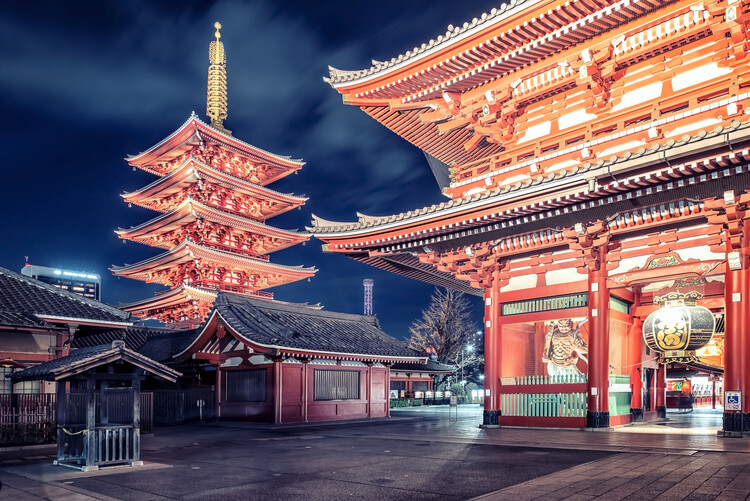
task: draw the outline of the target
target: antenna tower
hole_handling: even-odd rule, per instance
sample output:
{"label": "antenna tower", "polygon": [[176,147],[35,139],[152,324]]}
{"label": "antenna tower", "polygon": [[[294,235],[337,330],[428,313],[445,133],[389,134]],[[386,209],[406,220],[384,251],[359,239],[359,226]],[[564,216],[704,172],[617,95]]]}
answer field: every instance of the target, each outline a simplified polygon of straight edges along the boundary
{"label": "antenna tower", "polygon": [[364,315],[369,316],[373,316],[373,293],[374,279],[363,279],[364,293]]}

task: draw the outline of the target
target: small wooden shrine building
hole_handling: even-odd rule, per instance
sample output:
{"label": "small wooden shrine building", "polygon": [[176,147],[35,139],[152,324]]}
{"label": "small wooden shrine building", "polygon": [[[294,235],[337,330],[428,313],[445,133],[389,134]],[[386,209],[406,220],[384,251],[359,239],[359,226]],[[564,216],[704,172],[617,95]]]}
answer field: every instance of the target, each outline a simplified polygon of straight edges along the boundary
{"label": "small wooden shrine building", "polygon": [[[747,1],[639,0],[513,0],[398,56],[357,71],[330,70],[328,81],[348,105],[357,107],[425,152],[448,201],[404,213],[380,217],[361,215],[355,222],[333,222],[315,217],[309,230],[326,244],[325,249],[386,270],[482,296],[485,304],[485,425],[509,424],[539,426],[606,427],[665,414],[665,365],[691,363],[703,355],[681,343],[691,337],[687,309],[677,316],[676,303],[700,310],[705,322],[701,336],[725,374],[724,389],[743,392],[736,409],[725,409],[724,431],[730,435],[750,428],[750,332],[742,327],[750,323],[750,256],[746,223],[750,218],[750,68],[746,62],[750,40],[750,5]],[[649,331],[655,341],[644,344],[644,323],[662,305],[670,320]],[[678,336],[665,336],[663,325],[676,327]]]}
{"label": "small wooden shrine building", "polygon": [[[95,470],[102,466],[121,464],[140,465],[140,402],[141,382],[148,374],[174,383],[181,374],[174,370],[125,347],[125,342],[119,339],[111,344],[73,350],[67,356],[46,362],[12,374],[11,379],[15,382],[43,380],[57,383],[56,413],[57,431],[57,465],[79,468],[85,471]],[[110,405],[110,400],[117,396],[117,401]]]}
{"label": "small wooden shrine building", "polygon": [[217,416],[226,419],[242,419],[283,423],[381,417],[389,416],[390,365],[395,363],[424,364],[426,359],[380,329],[376,317],[330,312],[312,306],[292,304],[219,291],[206,324],[187,347],[172,358],[174,363],[193,361],[215,366]]}
{"label": "small wooden shrine building", "polygon": [[428,392],[433,392],[435,388],[435,381],[436,377],[449,375],[455,372],[455,367],[442,364],[434,360],[428,358],[426,363],[396,363],[391,366],[391,372],[390,392],[391,398],[398,398],[402,397],[411,398],[422,398],[426,397]]}

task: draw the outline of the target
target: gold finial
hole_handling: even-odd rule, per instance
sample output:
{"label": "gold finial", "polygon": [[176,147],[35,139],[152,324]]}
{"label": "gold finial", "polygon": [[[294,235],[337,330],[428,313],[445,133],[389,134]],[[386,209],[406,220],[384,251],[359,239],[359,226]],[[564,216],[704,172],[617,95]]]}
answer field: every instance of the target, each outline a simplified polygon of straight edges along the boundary
{"label": "gold finial", "polygon": [[206,111],[207,115],[211,120],[211,125],[215,128],[230,134],[232,132],[223,127],[223,121],[228,115],[227,96],[226,69],[226,57],[224,48],[224,44],[220,41],[221,35],[220,31],[221,27],[221,23],[217,22],[213,25],[216,29],[215,35],[216,40],[211,42],[209,48],[209,62],[207,96],[207,106]]}

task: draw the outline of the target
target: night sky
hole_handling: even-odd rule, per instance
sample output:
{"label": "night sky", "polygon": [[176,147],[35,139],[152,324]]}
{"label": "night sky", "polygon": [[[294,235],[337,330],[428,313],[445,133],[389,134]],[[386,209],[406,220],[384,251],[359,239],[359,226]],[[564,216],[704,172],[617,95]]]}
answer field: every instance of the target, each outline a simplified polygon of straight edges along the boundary
{"label": "night sky", "polygon": [[[213,22],[220,21],[227,54],[229,111],[225,125],[237,138],[264,149],[307,161],[299,173],[269,185],[274,190],[310,197],[305,207],[268,220],[268,224],[285,229],[302,229],[311,222],[311,212],[327,220],[355,221],[357,211],[380,217],[445,201],[421,152],[355,107],[343,105],[339,94],[321,79],[328,74],[328,64],[347,71],[369,67],[371,59],[388,60],[444,33],[449,24],[460,25],[500,5],[500,1],[476,0],[449,2],[422,0],[364,2],[242,1],[188,2],[94,0],[69,2],[49,1],[0,3],[0,168],[2,172],[0,206],[5,222],[0,253],[0,266],[19,272],[28,256],[29,263],[101,273],[104,303],[115,304],[146,298],[164,287],[112,276],[108,270],[111,265],[137,262],[163,251],[118,239],[113,230],[141,224],[157,213],[125,204],[118,194],[142,187],[157,178],[147,173],[133,170],[122,158],[147,149],[177,129],[194,110],[204,121],[209,42],[213,39]],[[305,245],[273,253],[270,260],[279,264],[315,266],[320,270],[312,280],[270,289],[280,301],[320,303],[328,310],[362,314],[363,278],[374,278],[374,310],[386,332],[401,339],[408,336],[408,327],[427,305],[434,287],[372,268],[339,255],[323,254],[320,241],[313,239]],[[476,319],[481,322],[481,299],[471,297]]]}

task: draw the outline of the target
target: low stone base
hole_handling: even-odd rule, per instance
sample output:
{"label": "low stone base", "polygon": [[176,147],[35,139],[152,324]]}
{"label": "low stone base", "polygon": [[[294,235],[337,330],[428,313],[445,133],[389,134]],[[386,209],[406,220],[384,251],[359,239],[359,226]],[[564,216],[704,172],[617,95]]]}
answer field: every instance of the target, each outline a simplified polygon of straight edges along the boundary
{"label": "low stone base", "polygon": [[589,411],[587,413],[587,428],[607,428],[610,426],[609,421],[610,416],[608,411],[599,412]]}

